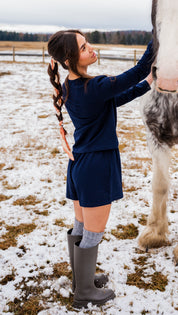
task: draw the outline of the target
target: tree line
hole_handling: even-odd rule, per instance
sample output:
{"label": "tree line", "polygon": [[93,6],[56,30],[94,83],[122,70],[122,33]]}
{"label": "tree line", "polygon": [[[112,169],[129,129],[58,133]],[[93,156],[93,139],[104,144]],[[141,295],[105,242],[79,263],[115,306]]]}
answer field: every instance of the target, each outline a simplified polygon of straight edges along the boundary
{"label": "tree line", "polygon": [[86,33],[89,42],[96,44],[114,44],[133,45],[146,45],[150,41],[152,36],[151,32],[141,31],[111,31],[105,32],[93,31],[95,32]]}
{"label": "tree line", "polygon": [[[150,41],[152,36],[151,32],[143,31],[105,31],[94,31],[85,33],[89,42],[93,44],[113,44],[134,45],[147,45],[149,41]],[[40,41],[47,42],[51,34],[40,34],[24,33],[12,32],[4,31],[0,31],[0,41]]]}
{"label": "tree line", "polygon": [[48,40],[50,36],[49,34],[37,34],[16,32],[0,31],[0,41],[33,41],[35,42],[40,41],[44,41],[44,42],[48,41]]}

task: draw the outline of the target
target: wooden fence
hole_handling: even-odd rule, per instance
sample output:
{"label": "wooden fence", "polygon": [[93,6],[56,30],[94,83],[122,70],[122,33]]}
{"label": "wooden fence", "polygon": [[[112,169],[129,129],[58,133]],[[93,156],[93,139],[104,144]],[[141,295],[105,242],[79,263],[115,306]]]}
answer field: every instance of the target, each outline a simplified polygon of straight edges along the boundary
{"label": "wooden fence", "polygon": [[[115,55],[117,54],[113,55],[110,53],[109,52],[109,48],[107,54],[103,54],[102,51],[103,50],[107,50],[105,49],[96,48],[95,50],[97,54],[98,60],[98,65],[100,65],[100,60],[103,59],[115,60],[128,61],[133,61],[135,66],[136,63],[138,59],[139,60],[137,52],[138,52],[135,48],[133,51],[133,55],[130,57]],[[29,57],[31,56],[36,57],[40,57],[43,63],[45,63],[45,58],[50,56],[45,52],[45,48],[43,47],[41,51],[41,53],[34,53],[20,52],[14,47],[12,47],[11,51],[7,52],[4,52],[0,51],[0,56],[12,56],[12,61],[15,62],[16,62],[16,56],[24,56]],[[9,51],[9,46],[8,49]],[[140,50],[139,51],[140,53]]]}
{"label": "wooden fence", "polygon": [[36,57],[40,57],[42,58],[42,62],[45,63],[45,57],[46,57],[50,56],[46,53],[45,52],[45,48],[42,48],[42,52],[40,53],[36,53],[18,52],[15,47],[12,47],[12,51],[10,52],[4,52],[0,51],[0,56],[12,56],[12,61],[15,62],[16,62],[16,56],[25,56],[29,57],[31,56]]}

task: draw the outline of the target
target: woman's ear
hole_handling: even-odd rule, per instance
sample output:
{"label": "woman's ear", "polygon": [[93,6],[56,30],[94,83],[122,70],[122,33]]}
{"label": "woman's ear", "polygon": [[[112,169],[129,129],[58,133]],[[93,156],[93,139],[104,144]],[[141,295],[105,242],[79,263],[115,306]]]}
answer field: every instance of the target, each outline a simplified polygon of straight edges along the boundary
{"label": "woman's ear", "polygon": [[69,67],[69,62],[67,58],[65,61],[66,62],[64,62],[67,67]]}

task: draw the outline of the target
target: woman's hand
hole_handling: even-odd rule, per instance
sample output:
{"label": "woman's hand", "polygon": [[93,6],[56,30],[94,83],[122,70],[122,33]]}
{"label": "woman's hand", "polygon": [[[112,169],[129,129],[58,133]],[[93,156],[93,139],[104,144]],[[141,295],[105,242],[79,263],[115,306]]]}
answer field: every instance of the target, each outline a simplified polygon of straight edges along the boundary
{"label": "woman's hand", "polygon": [[147,81],[149,85],[151,85],[153,81],[152,72],[150,72],[150,73],[146,78],[145,80]]}

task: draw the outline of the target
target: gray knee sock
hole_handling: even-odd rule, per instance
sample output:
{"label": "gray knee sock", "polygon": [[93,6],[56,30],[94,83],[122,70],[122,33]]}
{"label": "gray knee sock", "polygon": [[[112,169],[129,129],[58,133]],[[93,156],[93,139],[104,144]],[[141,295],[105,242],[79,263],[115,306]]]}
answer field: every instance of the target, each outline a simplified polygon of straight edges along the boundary
{"label": "gray knee sock", "polygon": [[83,222],[78,221],[75,217],[75,219],[74,226],[72,230],[71,235],[83,235],[83,229],[84,225]]}
{"label": "gray knee sock", "polygon": [[99,244],[101,240],[104,233],[105,232],[102,232],[98,233],[85,230],[85,227],[83,230],[83,236],[79,246],[81,248],[88,248],[93,247]]}

